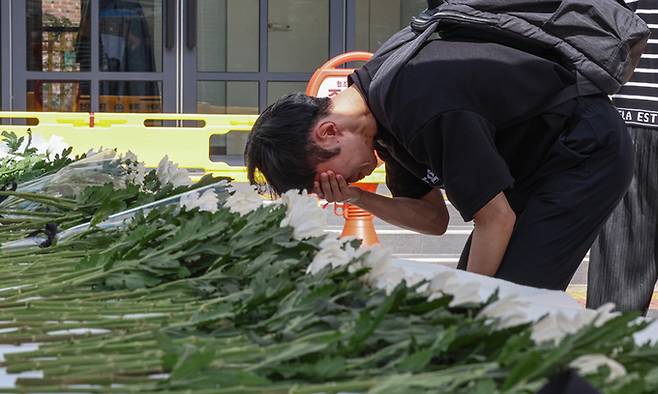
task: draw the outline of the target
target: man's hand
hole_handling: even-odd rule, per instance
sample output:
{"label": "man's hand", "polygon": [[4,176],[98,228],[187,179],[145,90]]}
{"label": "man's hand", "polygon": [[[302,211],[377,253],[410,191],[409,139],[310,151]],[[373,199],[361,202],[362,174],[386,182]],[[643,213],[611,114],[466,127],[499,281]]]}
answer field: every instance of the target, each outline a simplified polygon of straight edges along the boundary
{"label": "man's hand", "polygon": [[331,170],[320,174],[319,179],[314,182],[314,192],[321,198],[323,198],[329,202],[345,202],[354,203],[359,200],[363,191],[359,188],[355,186],[350,186],[342,176],[334,174]]}
{"label": "man's hand", "polygon": [[441,235],[445,233],[449,220],[449,216],[442,193],[438,189],[434,189],[419,199],[400,197],[388,197],[365,191],[355,186],[349,186],[344,177],[329,171],[320,174],[314,184],[314,191],[320,198],[324,198],[329,202],[349,202],[371,213],[384,221],[403,228],[429,235]]}

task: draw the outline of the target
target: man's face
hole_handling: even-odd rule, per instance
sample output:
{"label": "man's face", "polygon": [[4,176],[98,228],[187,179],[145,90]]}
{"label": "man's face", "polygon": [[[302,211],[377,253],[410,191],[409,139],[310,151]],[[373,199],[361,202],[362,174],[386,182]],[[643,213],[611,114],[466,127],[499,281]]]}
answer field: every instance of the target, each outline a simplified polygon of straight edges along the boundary
{"label": "man's face", "polygon": [[372,143],[362,136],[349,132],[344,132],[335,140],[335,146],[340,147],[340,153],[329,160],[319,164],[316,167],[316,180],[318,180],[321,173],[332,171],[337,175],[341,175],[348,183],[353,183],[358,181],[371,174],[377,166],[377,160]]}

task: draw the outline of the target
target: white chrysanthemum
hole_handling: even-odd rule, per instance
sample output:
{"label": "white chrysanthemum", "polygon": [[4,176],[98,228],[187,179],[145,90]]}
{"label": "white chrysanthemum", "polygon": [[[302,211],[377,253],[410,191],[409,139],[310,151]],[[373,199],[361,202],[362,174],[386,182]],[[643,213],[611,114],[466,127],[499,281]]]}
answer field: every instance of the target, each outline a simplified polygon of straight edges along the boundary
{"label": "white chrysanthemum", "polygon": [[405,274],[403,270],[394,266],[390,263],[383,263],[371,268],[371,271],[367,274],[366,279],[367,283],[372,286],[380,289],[384,289],[387,293],[391,293],[405,278]]}
{"label": "white chrysanthemum", "polygon": [[236,190],[234,194],[229,197],[225,203],[225,206],[228,207],[231,212],[238,213],[241,215],[245,215],[252,211],[257,209],[262,206],[263,200],[257,192],[252,188],[248,188],[244,189]]}
{"label": "white chrysanthemum", "polygon": [[69,145],[65,143],[63,137],[54,135],[52,135],[47,141],[41,134],[33,133],[30,138],[26,136],[17,151],[24,153],[28,146],[28,142],[30,143],[29,148],[34,148],[38,154],[47,155],[61,154],[61,152],[69,147]]}
{"label": "white chrysanthemum", "polygon": [[192,182],[187,171],[187,170],[179,168],[176,163],[170,162],[166,154],[161,160],[156,171],[156,174],[159,180],[162,185],[169,183],[175,187],[184,186],[188,186],[192,184]]}
{"label": "white chrysanthemum", "polygon": [[146,168],[143,162],[138,163],[134,164],[129,167],[126,176],[126,181],[135,184],[140,185],[144,185],[145,178],[147,173]]}
{"label": "white chrysanthemum", "polygon": [[26,149],[31,148],[35,148],[38,154],[45,154],[47,146],[47,142],[40,134],[32,133],[31,136],[25,135],[23,141],[17,150],[17,152],[24,153]]}
{"label": "white chrysanthemum", "polygon": [[104,150],[103,147],[101,147],[97,149],[99,150],[94,150],[93,148],[88,150],[85,155],[88,159],[89,158],[96,155],[100,153]]}
{"label": "white chrysanthemum", "polygon": [[529,304],[514,296],[503,298],[492,303],[483,309],[478,315],[478,317],[484,317],[495,321],[495,326],[500,329],[503,329],[516,326],[530,322],[530,319],[521,311]]}
{"label": "white chrysanthemum", "polygon": [[121,156],[121,160],[125,162],[130,161],[131,163],[135,163],[139,162],[137,157],[136,154],[129,150],[126,153]]}
{"label": "white chrysanthemum", "polygon": [[364,261],[365,265],[372,268],[384,264],[392,264],[392,253],[390,249],[383,246],[379,244],[375,244],[367,248],[360,248],[359,251],[363,251],[360,254],[367,252],[369,252]]}
{"label": "white chrysanthemum", "polygon": [[49,138],[46,144],[44,153],[50,155],[61,154],[63,150],[69,148],[69,145],[65,142],[63,137],[54,135]]}
{"label": "white chrysanthemum", "polygon": [[125,173],[126,171],[125,180],[127,183],[131,183],[139,185],[143,185],[147,173],[146,168],[143,162],[139,162],[137,157],[133,152],[129,151],[119,158],[125,167]]}
{"label": "white chrysanthemum", "polygon": [[0,159],[10,156],[14,156],[9,154],[10,149],[9,148],[5,143],[0,142]]}
{"label": "white chrysanthemum", "polygon": [[343,243],[338,239],[329,235],[319,245],[320,249],[307,269],[307,273],[315,274],[319,272],[327,266],[334,267],[342,266],[348,264],[351,260],[351,256],[347,251],[343,249]]}
{"label": "white chrysanthemum", "polygon": [[405,272],[400,268],[394,266],[392,262],[390,250],[380,245],[374,245],[366,249],[368,253],[364,259],[364,265],[370,268],[370,270],[364,279],[370,286],[386,290],[388,294],[405,279]]}
{"label": "white chrysanthemum", "polygon": [[599,327],[620,314],[618,313],[611,313],[612,308],[614,308],[614,304],[605,304],[596,310],[588,309],[578,310],[575,316],[568,316],[559,312],[548,315],[533,325],[532,330],[532,338],[536,343],[549,342],[559,343],[566,335],[574,334],[584,327],[592,325]]}
{"label": "white chrysanthemum", "polygon": [[281,222],[281,227],[289,226],[293,228],[293,237],[298,240],[323,235],[326,224],[326,212],[319,207],[317,199],[314,195],[309,195],[305,189],[300,195],[298,190],[292,189],[281,196],[281,201],[285,204],[287,209],[285,218]]}
{"label": "white chrysanthemum", "polygon": [[567,335],[575,333],[582,328],[582,326],[579,320],[570,318],[559,312],[555,312],[546,316],[534,324],[533,327],[532,338],[535,343],[551,342],[558,343]]}
{"label": "white chrysanthemum", "polygon": [[[416,273],[414,273],[410,275],[408,273],[405,277],[405,280],[407,284],[407,286],[412,287],[428,279],[424,276]],[[428,288],[428,284],[424,284],[417,289],[418,292],[424,292]]]}
{"label": "white chrysanthemum", "polygon": [[190,193],[186,194],[181,197],[179,201],[179,205],[189,211],[198,207],[200,211],[216,212],[218,208],[218,198],[214,190],[208,189],[199,196],[199,192]]}
{"label": "white chrysanthemum", "polygon": [[[344,245],[343,247],[345,251],[348,255],[351,260],[359,259],[363,255],[371,249],[361,244],[361,246],[356,248],[352,246],[353,241],[358,240],[358,238],[354,236],[346,236],[340,238]],[[349,272],[354,272],[364,267],[365,263],[362,261],[355,261],[349,268]]]}
{"label": "white chrysanthemum", "polygon": [[607,381],[611,382],[618,378],[622,377],[626,375],[626,370],[620,363],[601,354],[591,354],[578,357],[569,364],[569,366],[577,370],[582,375],[587,375],[597,373],[600,367],[607,366],[610,371]]}
{"label": "white chrysanthemum", "polygon": [[483,302],[480,295],[480,285],[476,282],[466,282],[459,280],[455,272],[448,271],[443,273],[438,274],[432,278],[428,287],[430,301],[441,297],[445,295],[450,295],[454,298],[450,302],[449,306],[453,307],[467,304]]}
{"label": "white chrysanthemum", "polygon": [[583,328],[592,324],[598,327],[604,324],[608,321],[619,315],[618,313],[610,313],[614,305],[610,304],[606,304],[595,310],[586,309],[577,311],[576,315],[572,316],[568,316],[559,312],[553,313],[544,317],[533,325],[532,339],[537,343],[549,342],[558,343],[567,335],[574,334]]}
{"label": "white chrysanthemum", "polygon": [[620,312],[613,312],[615,308],[615,303],[607,303],[594,310],[586,310],[592,317],[595,326],[599,327],[616,317],[620,316]]}

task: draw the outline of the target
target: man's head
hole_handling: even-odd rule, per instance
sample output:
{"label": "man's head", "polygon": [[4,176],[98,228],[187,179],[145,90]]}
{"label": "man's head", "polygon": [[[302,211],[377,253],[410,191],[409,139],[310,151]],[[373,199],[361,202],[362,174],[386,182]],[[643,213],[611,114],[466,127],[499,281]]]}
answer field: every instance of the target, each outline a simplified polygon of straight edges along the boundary
{"label": "man's head", "polygon": [[312,190],[314,181],[320,173],[330,170],[341,175],[349,182],[354,182],[371,173],[377,164],[372,145],[372,136],[375,132],[363,132],[367,128],[362,116],[351,110],[351,105],[346,106],[347,110],[342,109],[345,104],[349,104],[349,94],[337,99],[311,97],[300,93],[294,93],[281,98],[262,113],[257,120],[249,136],[245,152],[245,159],[250,183],[268,183],[276,194],[281,194],[291,189],[303,189]]}

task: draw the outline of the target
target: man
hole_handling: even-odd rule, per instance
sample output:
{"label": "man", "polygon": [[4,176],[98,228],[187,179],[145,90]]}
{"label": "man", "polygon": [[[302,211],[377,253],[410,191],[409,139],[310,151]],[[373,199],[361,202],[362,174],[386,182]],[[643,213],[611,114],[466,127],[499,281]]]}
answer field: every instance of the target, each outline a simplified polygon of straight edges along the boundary
{"label": "man", "polygon": [[[460,268],[526,285],[551,289],[565,289],[604,222],[628,186],[632,170],[630,144],[624,123],[606,96],[587,96],[555,103],[555,97],[574,82],[572,74],[554,62],[498,44],[456,39],[431,39],[396,74],[384,107],[391,123],[390,129],[382,128],[370,109],[368,92],[372,78],[387,56],[378,56],[350,75],[350,87],[332,100],[293,94],[282,98],[259,115],[244,152],[251,183],[266,181],[277,194],[292,188],[312,190],[330,202],[348,201],[392,224],[426,234],[443,235],[448,225],[448,214],[440,188],[466,221],[474,220],[474,230],[463,251]],[[392,199],[350,186],[372,172],[378,163],[374,150],[386,165],[387,184],[393,195]]]}
{"label": "man", "polygon": [[[620,311],[636,311],[647,314],[658,276],[658,84],[658,60],[654,59],[658,51],[658,45],[652,43],[647,48],[647,55],[643,57],[630,82],[615,96],[614,100],[629,128],[634,150],[634,176],[628,191],[605,225],[598,239],[592,247],[588,274],[587,305],[593,308],[612,301]],[[652,27],[658,22],[658,0],[640,0],[627,3]]]}

